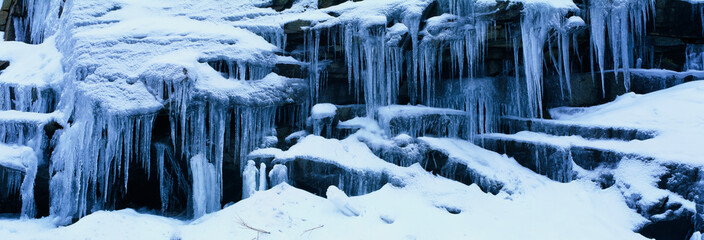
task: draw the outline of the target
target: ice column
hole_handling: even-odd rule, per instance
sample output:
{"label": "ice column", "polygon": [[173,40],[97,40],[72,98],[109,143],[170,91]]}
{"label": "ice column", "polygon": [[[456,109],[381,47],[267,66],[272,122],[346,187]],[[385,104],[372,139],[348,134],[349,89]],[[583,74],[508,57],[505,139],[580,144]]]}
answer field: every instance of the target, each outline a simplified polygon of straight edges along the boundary
{"label": "ice column", "polygon": [[269,177],[270,183],[272,187],[277,185],[281,183],[287,183],[289,182],[288,177],[288,173],[287,175],[288,170],[286,166],[281,164],[276,164],[269,173]]}
{"label": "ice column", "polygon": [[242,174],[243,180],[242,195],[242,199],[248,198],[256,192],[257,188],[257,176],[258,172],[254,161],[249,160]]}
{"label": "ice column", "polygon": [[261,164],[260,162],[259,175],[258,190],[261,191],[265,191],[267,188],[267,181],[266,168],[266,164],[262,162]]}
{"label": "ice column", "polygon": [[220,208],[220,190],[216,178],[220,176],[216,174],[215,166],[209,162],[204,156],[199,154],[190,159],[191,174],[193,185],[192,190],[193,212],[195,219],[208,213],[215,211]]}

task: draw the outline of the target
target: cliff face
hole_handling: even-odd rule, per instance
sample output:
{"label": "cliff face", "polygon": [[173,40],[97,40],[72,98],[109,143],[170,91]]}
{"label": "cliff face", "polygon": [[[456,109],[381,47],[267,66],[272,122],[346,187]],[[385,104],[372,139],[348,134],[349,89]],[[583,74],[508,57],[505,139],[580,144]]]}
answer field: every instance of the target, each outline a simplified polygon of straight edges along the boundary
{"label": "cliff face", "polygon": [[[509,199],[549,199],[550,188],[606,199],[621,218],[610,219],[619,226],[612,235],[633,237],[635,230],[647,237],[682,239],[701,229],[702,165],[695,157],[702,152],[691,144],[699,140],[701,115],[689,112],[700,107],[700,85],[693,80],[704,79],[704,3],[693,0],[390,0],[341,1],[337,0],[157,1],[121,0],[4,0],[0,14],[0,29],[4,29],[4,42],[0,42],[0,147],[9,153],[0,155],[0,185],[9,186],[0,195],[0,212],[20,213],[23,217],[51,216],[56,224],[68,224],[100,210],[147,207],[167,216],[196,218],[221,210],[224,204],[247,199],[282,182],[327,198],[346,217],[364,216],[364,212],[349,202],[348,195],[366,197],[398,190],[437,204],[442,222],[452,218],[472,209],[443,192],[461,192],[472,198]],[[586,207],[580,210],[595,225],[608,216],[608,210]],[[423,181],[439,181],[440,191],[421,194],[429,185]],[[284,186],[273,190],[299,198],[299,190]],[[380,218],[388,225],[395,220],[385,215]],[[512,200],[501,207],[518,208]]]}

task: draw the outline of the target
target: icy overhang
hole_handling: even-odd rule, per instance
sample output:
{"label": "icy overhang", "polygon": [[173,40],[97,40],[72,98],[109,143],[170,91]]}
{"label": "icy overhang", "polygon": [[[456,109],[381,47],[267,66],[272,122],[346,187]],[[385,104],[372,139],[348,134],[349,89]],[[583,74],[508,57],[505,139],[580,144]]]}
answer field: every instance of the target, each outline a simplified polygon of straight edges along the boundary
{"label": "icy overhang", "polygon": [[36,166],[36,157],[34,157],[34,152],[31,148],[23,146],[16,146],[10,145],[0,144],[0,166],[23,172],[25,172],[33,166]]}
{"label": "icy overhang", "polygon": [[280,106],[288,104],[300,103],[307,94],[308,88],[306,81],[302,79],[298,79],[283,77],[272,73],[260,80],[249,81],[229,80],[222,77],[211,72],[207,78],[200,78],[196,83],[194,89],[194,99],[199,99],[215,101],[233,106],[250,106],[254,107],[275,106]]}
{"label": "icy overhang", "polygon": [[129,116],[151,114],[160,110],[163,106],[146,88],[142,82],[138,82],[131,84],[121,81],[113,82],[81,82],[76,84],[77,99],[76,105],[90,105],[94,111],[99,111],[110,115]]}

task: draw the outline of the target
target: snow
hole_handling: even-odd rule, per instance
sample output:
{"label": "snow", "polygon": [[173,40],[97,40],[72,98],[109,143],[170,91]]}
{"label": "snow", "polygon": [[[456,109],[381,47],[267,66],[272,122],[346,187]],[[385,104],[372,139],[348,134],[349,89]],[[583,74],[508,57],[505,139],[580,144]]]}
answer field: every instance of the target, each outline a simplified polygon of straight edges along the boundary
{"label": "snow", "polygon": [[378,134],[382,132],[382,130],[376,120],[368,117],[356,117],[346,121],[342,121],[338,123],[337,128],[344,129],[363,129],[369,132]]}
{"label": "snow", "polygon": [[0,144],[0,166],[23,172],[29,171],[32,166],[37,164],[36,160],[33,156],[35,155],[34,150],[28,147],[22,146]]}
{"label": "snow", "polygon": [[[704,126],[702,83],[690,83],[648,95],[627,94],[608,104],[552,114],[562,122],[595,125],[614,122],[629,127],[655,129],[660,133],[654,139],[629,141],[589,140],[576,136],[562,137],[526,132],[513,135],[491,134],[484,136],[546,142],[564,148],[584,146],[656,157],[653,163],[624,159],[614,171],[617,184],[604,190],[587,178],[561,184],[522,167],[514,159],[477,147],[469,141],[452,138],[411,137],[422,134],[424,115],[457,116],[445,127],[460,131],[456,125],[469,125],[469,135],[498,131],[497,119],[505,107],[493,97],[497,87],[475,77],[481,67],[494,22],[484,16],[497,2],[493,0],[437,0],[444,14],[429,19],[422,30],[419,21],[431,0],[386,0],[350,1],[325,9],[317,9],[317,0],[299,0],[281,13],[269,8],[270,0],[222,1],[145,1],[141,0],[53,1],[26,0],[37,7],[30,7],[28,28],[32,44],[0,42],[0,60],[10,60],[10,67],[0,74],[0,121],[42,124],[55,120],[61,123],[50,165],[51,217],[29,220],[0,221],[0,239],[133,239],[335,239],[343,237],[363,239],[643,239],[635,231],[647,221],[628,205],[631,196],[641,195],[638,205],[653,205],[665,196],[693,210],[693,204],[670,192],[656,188],[658,179],[666,172],[659,161],[678,161],[702,166],[700,140]],[[527,98],[515,98],[529,106],[522,115],[541,118],[545,44],[557,43],[557,58],[552,60],[562,88],[570,89],[570,41],[574,29],[585,26],[585,19],[569,14],[581,11],[572,0],[513,0],[524,5],[521,28]],[[277,144],[278,107],[303,103],[302,112],[315,120],[335,117],[337,106],[317,103],[326,75],[319,57],[321,33],[343,46],[351,94],[364,101],[369,115],[338,123],[338,128],[358,130],[343,140],[320,137],[323,128],[314,128],[315,136],[301,130],[286,137],[286,142],[298,142],[285,151],[269,147]],[[615,1],[590,9],[593,47],[603,76],[607,35],[617,73],[629,71],[635,57],[633,47],[643,33],[654,1]],[[189,179],[187,220],[160,217],[147,210],[102,211],[127,192],[129,164],[139,163],[149,176],[152,145],[155,149],[163,215],[167,209],[173,181],[164,168],[166,159],[187,162]],[[308,161],[341,168],[340,185],[350,176],[359,181],[361,190],[352,195],[351,186],[317,186],[326,189],[326,199],[290,186],[293,161]],[[466,165],[479,185],[499,183],[502,190],[489,195],[477,187],[428,173],[414,162],[421,162],[421,146],[448,154],[449,162]],[[31,148],[0,145],[0,165],[23,169],[27,176],[21,186],[24,216],[31,216],[37,160]],[[452,73],[473,83],[455,106],[436,97],[437,76],[442,75],[443,51],[449,47]],[[224,161],[239,161],[243,200],[221,210]],[[296,20],[310,20],[311,28],[305,28],[305,49],[287,53],[283,25]],[[306,79],[294,79],[271,73],[276,63],[306,64],[312,70]],[[167,106],[171,141],[164,143],[151,137],[156,114]],[[412,163],[394,164],[376,150],[401,146]],[[390,137],[390,122],[398,117],[418,122],[408,133]],[[57,112],[51,102],[34,102],[33,98],[48,99],[38,90],[52,90],[61,97]],[[400,89],[407,89],[411,105],[396,106]],[[271,164],[249,160],[259,157],[273,158]],[[513,40],[518,72],[518,38]],[[332,122],[326,122],[328,138],[332,133]],[[65,227],[56,226],[70,223],[74,217],[81,220]],[[686,61],[696,67],[696,55]],[[401,41],[409,39],[410,51]],[[13,157],[22,149],[23,159]],[[63,10],[61,20],[57,19],[60,6]],[[17,87],[10,98],[10,86]],[[410,83],[402,88],[402,78]],[[267,175],[267,164],[274,165]]]}
{"label": "snow", "polygon": [[553,136],[540,133],[522,132],[513,135],[499,134],[488,134],[483,136],[524,141],[546,143],[564,148],[578,146],[606,150],[655,158],[655,161],[666,163],[682,163],[695,166],[702,166],[701,156],[704,152],[698,145],[701,140],[704,118],[702,111],[697,111],[704,102],[704,81],[693,81],[670,88],[643,95],[628,93],[618,97],[615,101],[597,106],[582,108],[559,108],[551,110],[551,114],[560,124],[573,124],[600,127],[612,127],[634,129],[653,130],[657,131],[657,135],[652,139],[627,141],[613,140],[588,140],[578,136]]}
{"label": "snow", "polygon": [[570,28],[586,26],[585,20],[578,16],[572,16],[568,18],[566,22],[566,27]]}
{"label": "snow", "polygon": [[40,87],[48,87],[57,85],[63,80],[61,65],[61,60],[62,56],[55,47],[55,43],[54,38],[49,38],[44,43],[37,45],[32,45],[21,42],[7,41],[9,42],[0,42],[0,60],[9,61],[11,65],[0,74],[0,83],[4,85],[7,84]]}
{"label": "snow", "polygon": [[[48,95],[46,90],[51,90],[58,91],[62,88],[63,76],[61,61],[62,56],[54,46],[55,42],[53,37],[48,39],[43,43],[39,45],[31,45],[19,42],[0,42],[0,60],[10,61],[10,65],[7,69],[0,71],[0,110],[13,110],[37,112],[48,112],[51,108],[52,96]],[[38,98],[33,98],[32,93],[36,92]],[[14,101],[15,107],[11,106]]]}
{"label": "snow", "polygon": [[412,1],[402,0],[379,0],[373,1],[347,2],[321,10],[321,11],[339,13],[338,17],[329,20],[316,25],[316,28],[328,28],[339,24],[346,23],[356,22],[364,28],[376,25],[386,25],[388,15],[394,18],[400,19],[416,17],[421,15],[423,10],[431,2],[427,0],[416,0]]}
{"label": "snow", "polygon": [[336,115],[337,109],[338,108],[334,105],[329,103],[320,103],[313,106],[311,112],[311,117],[314,119],[318,120],[326,118],[332,118]]}
{"label": "snow", "polygon": [[471,171],[492,181],[496,181],[503,184],[502,190],[511,193],[519,192],[528,187],[533,187],[543,185],[546,180],[528,169],[521,166],[514,160],[505,156],[494,152],[488,151],[469,142],[464,140],[445,138],[436,138],[422,137],[418,139],[424,143],[429,145],[430,148],[441,151],[447,154],[450,161],[457,162],[466,165]]}
{"label": "snow", "polygon": [[213,76],[214,71],[205,78],[201,78],[202,80],[197,82],[195,87],[196,95],[202,95],[208,98],[231,105],[252,106],[279,106],[296,102],[301,99],[307,89],[302,79],[292,79],[276,75],[275,73],[268,74],[264,79],[253,81],[229,81],[219,76]]}
{"label": "snow", "polygon": [[[140,115],[154,113],[164,106],[157,101],[151,93],[149,93],[143,83],[139,82],[131,84],[123,82],[105,82],[101,83],[91,82],[81,82],[76,85],[78,96],[85,97],[84,101],[90,101],[90,105],[94,105],[97,111],[104,111],[110,114],[121,115]],[[87,102],[81,102],[78,104],[87,104]]]}
{"label": "snow", "polygon": [[[0,220],[0,235],[5,235],[13,239],[24,239],[48,237],[59,238],[86,238],[117,239],[146,237],[150,239],[248,239],[258,237],[262,239],[335,239],[342,236],[346,238],[383,239],[454,239],[470,237],[480,239],[645,239],[631,230],[643,222],[643,218],[626,206],[618,190],[613,188],[601,190],[589,182],[581,181],[565,184],[553,183],[535,187],[523,194],[508,197],[501,195],[494,196],[483,193],[475,186],[468,186],[433,176],[416,166],[413,170],[415,176],[402,188],[388,185],[373,193],[363,196],[343,198],[343,206],[351,206],[359,212],[358,216],[347,216],[340,212],[336,203],[284,184],[279,185],[226,208],[193,221],[181,221],[128,210],[109,212],[97,212],[68,227],[55,228],[44,219],[8,225]],[[268,233],[257,234],[254,229],[259,229]],[[512,227],[510,232],[504,228],[507,224]],[[447,208],[460,213],[456,214],[449,213]],[[458,222],[463,223],[461,228],[456,227]]]}
{"label": "snow", "polygon": [[411,105],[393,105],[379,108],[378,114],[378,118],[381,125],[387,125],[394,118],[410,118],[419,117],[425,115],[431,115],[435,114],[442,115],[464,115],[465,112],[458,110],[442,108],[438,108],[428,107],[420,105],[415,106]]}
{"label": "snow", "polygon": [[692,212],[696,212],[695,207],[695,203],[684,199],[684,198],[667,190],[656,188],[661,176],[667,173],[667,168],[652,162],[644,162],[639,160],[627,159],[620,161],[617,168],[613,171],[614,177],[617,181],[616,185],[624,192],[624,196],[637,196],[636,200],[639,205],[644,206],[652,206],[656,204],[660,204],[661,199],[667,198],[669,202],[675,202],[683,204],[683,208],[677,209],[679,211],[686,209]]}
{"label": "snow", "polygon": [[[399,168],[392,164],[386,162],[374,155],[364,143],[358,141],[354,138],[348,138],[343,140],[329,139],[314,135],[308,135],[286,151],[276,156],[275,161],[282,163],[289,161],[293,161],[298,158],[308,159],[325,163],[333,164],[343,168],[350,169],[355,171],[372,172],[387,172],[392,173]],[[320,146],[325,146],[325,149],[321,149]],[[391,174],[395,176],[400,174]]]}

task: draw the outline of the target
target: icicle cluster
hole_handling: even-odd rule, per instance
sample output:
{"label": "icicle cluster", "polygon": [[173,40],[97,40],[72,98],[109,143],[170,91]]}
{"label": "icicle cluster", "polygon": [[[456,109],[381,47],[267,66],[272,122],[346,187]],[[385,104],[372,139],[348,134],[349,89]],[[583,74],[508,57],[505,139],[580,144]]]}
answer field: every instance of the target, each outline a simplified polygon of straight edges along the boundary
{"label": "icicle cluster", "polygon": [[224,78],[232,80],[234,79],[239,80],[256,80],[263,79],[267,75],[272,72],[271,67],[263,65],[244,62],[222,60],[209,62],[207,63],[217,71],[221,73]]}
{"label": "icicle cluster", "polygon": [[655,4],[655,0],[640,0],[636,1],[626,0],[594,0],[589,2],[589,18],[591,22],[591,38],[596,58],[601,74],[602,85],[603,87],[605,63],[604,60],[606,47],[607,33],[613,60],[613,66],[614,72],[618,77],[619,71],[623,73],[625,87],[627,91],[630,89],[630,82],[629,69],[634,66],[634,62],[636,58],[645,56],[643,49],[636,46],[643,46],[643,37],[646,31],[646,24],[649,18],[654,15]]}
{"label": "icicle cluster", "polygon": [[56,103],[56,97],[51,90],[43,90],[39,88],[27,85],[18,85],[7,83],[0,83],[0,110],[15,110],[25,112],[47,113],[53,111]]}
{"label": "icicle cluster", "polygon": [[52,174],[51,183],[51,214],[66,219],[85,216],[89,211],[109,207],[115,197],[126,193],[129,176],[130,163],[139,164],[148,174],[150,167],[151,134],[155,115],[151,114],[141,115],[117,115],[104,112],[94,112],[89,100],[83,100],[87,104],[79,104],[76,109],[75,122],[61,134],[59,141],[51,160],[50,170]]}
{"label": "icicle cluster", "polygon": [[42,43],[44,39],[54,33],[56,30],[50,28],[58,26],[57,25],[60,9],[64,3],[64,1],[58,0],[19,0],[24,8],[23,10],[26,11],[26,17],[13,17],[13,22],[16,36],[15,40],[35,44]]}
{"label": "icicle cluster", "polygon": [[[569,71],[569,59],[568,43],[566,33],[564,30],[566,19],[567,9],[549,8],[545,8],[540,4],[526,6],[521,21],[521,35],[523,50],[523,60],[525,71],[525,80],[527,88],[528,110],[526,114],[530,117],[542,117],[542,111],[543,107],[542,102],[543,88],[544,48],[549,39],[552,30],[557,30],[558,41],[560,50],[558,54],[561,61],[553,59],[553,63],[557,66],[561,81],[563,81],[562,74]],[[569,85],[569,79],[565,80]]]}

